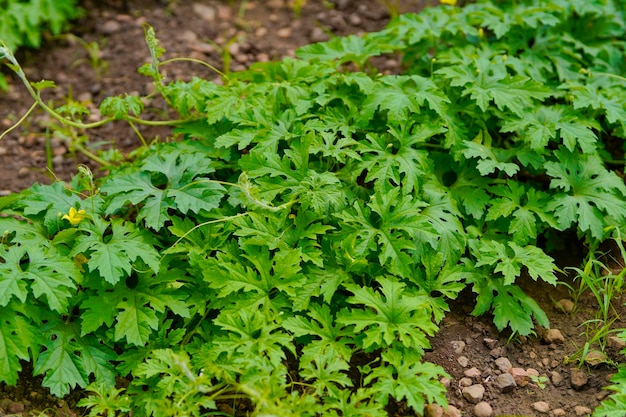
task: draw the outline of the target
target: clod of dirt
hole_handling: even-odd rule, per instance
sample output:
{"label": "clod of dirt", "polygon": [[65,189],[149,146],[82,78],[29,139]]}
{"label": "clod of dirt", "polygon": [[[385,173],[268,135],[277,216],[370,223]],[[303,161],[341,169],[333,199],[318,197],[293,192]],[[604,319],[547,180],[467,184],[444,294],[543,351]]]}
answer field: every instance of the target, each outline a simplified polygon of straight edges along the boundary
{"label": "clod of dirt", "polygon": [[550,404],[544,401],[539,401],[532,404],[532,408],[537,411],[537,412],[547,414],[550,410]]}
{"label": "clod of dirt", "polygon": [[581,390],[586,386],[588,382],[588,378],[587,374],[583,371],[578,369],[574,369],[571,373],[570,380],[570,384],[573,389],[577,390]]}
{"label": "clod of dirt", "polygon": [[558,372],[554,371],[550,373],[550,378],[553,385],[557,387],[561,385],[563,382],[563,378],[561,374]]}
{"label": "clod of dirt", "polygon": [[574,309],[574,302],[568,299],[561,299],[556,303],[556,307],[560,309],[561,311],[565,313],[570,314],[572,313]]}
{"label": "clod of dirt", "polygon": [[592,414],[592,410],[589,408],[585,406],[575,406],[574,409],[575,414],[578,416],[585,416],[590,415]]}
{"label": "clod of dirt", "polygon": [[485,391],[485,387],[480,384],[475,384],[468,387],[466,387],[462,390],[462,394],[465,399],[472,404],[476,404],[482,401]]}
{"label": "clod of dirt", "polygon": [[480,401],[474,408],[474,413],[475,417],[491,417],[493,413],[493,410],[490,404],[484,401]]}
{"label": "clod of dirt", "polygon": [[556,329],[548,329],[545,333],[543,337],[543,340],[548,344],[556,343],[560,343],[560,344],[564,343],[565,339],[563,335],[560,330]]}

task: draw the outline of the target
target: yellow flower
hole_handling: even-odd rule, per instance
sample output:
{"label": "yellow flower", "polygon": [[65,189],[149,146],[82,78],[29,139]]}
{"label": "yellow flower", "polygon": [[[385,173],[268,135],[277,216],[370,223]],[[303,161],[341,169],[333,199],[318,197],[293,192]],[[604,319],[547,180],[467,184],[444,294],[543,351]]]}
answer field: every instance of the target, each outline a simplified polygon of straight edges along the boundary
{"label": "yellow flower", "polygon": [[62,218],[69,221],[71,225],[77,225],[86,217],[86,213],[85,209],[77,210],[73,207],[71,207],[68,214],[63,215]]}
{"label": "yellow flower", "polygon": [[455,6],[457,2],[457,0],[440,0],[440,3],[443,4],[452,5],[450,6]]}

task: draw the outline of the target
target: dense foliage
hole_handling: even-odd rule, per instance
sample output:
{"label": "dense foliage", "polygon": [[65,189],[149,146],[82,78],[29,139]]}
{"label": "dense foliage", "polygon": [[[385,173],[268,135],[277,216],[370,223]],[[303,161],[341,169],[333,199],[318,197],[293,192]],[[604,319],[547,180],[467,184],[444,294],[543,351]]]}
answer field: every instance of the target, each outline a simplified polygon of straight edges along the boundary
{"label": "dense foliage", "polygon": [[[545,313],[516,283],[522,277],[556,284],[558,272],[544,242],[556,243],[560,233],[572,233],[592,247],[626,231],[626,187],[623,179],[626,108],[624,0],[482,1],[462,8],[442,6],[399,17],[378,33],[335,39],[299,49],[298,58],[260,64],[224,79],[223,86],[201,79],[164,83],[159,72],[163,51],[149,27],[146,36],[154,61],[141,68],[183,120],[176,127],[183,140],[149,145],[135,151],[133,161],[113,168],[98,181],[85,168],[68,184],[39,185],[0,200],[2,241],[0,259],[0,380],[15,384],[22,360],[30,361],[56,396],[87,385],[95,395],[82,401],[96,415],[203,415],[225,401],[255,415],[385,416],[389,401],[404,401],[420,414],[425,403],[445,403],[444,370],[421,359],[451,300],[467,287],[476,294],[475,315],[492,313],[496,327],[513,335],[530,335],[536,325],[549,326]],[[143,109],[138,98],[125,96],[109,98],[101,107],[102,116],[136,122]],[[378,74],[375,56],[394,53],[402,57],[403,74]],[[115,376],[133,376],[128,388],[115,387]]]}

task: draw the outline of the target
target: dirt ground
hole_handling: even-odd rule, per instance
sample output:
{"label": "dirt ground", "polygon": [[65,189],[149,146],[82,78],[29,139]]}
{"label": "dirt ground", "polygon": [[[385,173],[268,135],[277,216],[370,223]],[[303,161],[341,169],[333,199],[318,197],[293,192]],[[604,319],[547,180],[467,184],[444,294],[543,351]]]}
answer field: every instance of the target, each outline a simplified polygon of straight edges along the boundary
{"label": "dirt ground", "polygon": [[[78,40],[66,37],[48,40],[40,51],[21,51],[19,57],[30,80],[53,79],[59,88],[45,92],[45,98],[59,104],[69,95],[96,108],[105,96],[131,92],[142,94],[151,91],[151,81],[135,72],[150,57],[144,41],[142,23],[150,23],[154,28],[169,57],[194,57],[221,68],[220,48],[228,47],[232,58],[232,70],[242,69],[252,63],[291,55],[301,45],[328,39],[329,34],[343,35],[381,29],[390,19],[382,0],[309,0],[298,18],[283,0],[218,1],[214,0],[151,1],[147,0],[107,1],[85,0],[85,15],[71,27],[73,35],[88,43],[95,42],[99,47],[98,62],[90,64],[88,52]],[[583,322],[593,318],[597,307],[589,295],[583,296],[572,312],[564,312],[572,295],[566,286],[544,287],[531,281],[523,287],[545,310],[558,333],[538,329],[538,335],[509,341],[506,334],[497,334],[489,317],[475,318],[468,314],[473,306],[472,294],[467,290],[451,307],[451,313],[446,317],[426,359],[442,366],[453,377],[449,382],[449,403],[465,416],[587,416],[609,392],[603,390],[614,368],[606,364],[577,366],[576,354],[585,342]],[[38,111],[24,125],[0,140],[0,196],[18,191],[37,182],[49,183],[55,178],[68,179],[86,159],[76,154],[58,137],[50,137],[49,119]],[[40,380],[25,372],[17,387],[0,386],[0,415],[37,415],[40,410],[51,416],[82,416],[86,411],[74,407],[82,393],[78,392],[63,400],[56,399],[40,386]],[[27,111],[32,101],[16,79],[10,77],[12,86],[8,93],[0,94],[0,129],[7,129]],[[127,151],[140,144],[136,136],[124,123],[114,123],[91,132],[89,142],[92,147],[112,145]],[[212,80],[216,75],[203,66],[176,63],[167,68],[169,79],[188,78],[194,74]],[[584,254],[584,248],[575,245],[553,255],[564,266],[578,266]],[[619,341],[611,338],[606,350],[611,360],[622,361]],[[403,0],[402,11],[417,11],[425,6],[426,0]],[[169,135],[167,129],[141,129],[145,138]],[[503,374],[517,374],[517,386],[507,385]],[[439,410],[430,409],[430,416],[442,415]],[[621,309],[624,300],[616,300],[615,305]],[[626,327],[626,323],[617,321],[615,327]]]}

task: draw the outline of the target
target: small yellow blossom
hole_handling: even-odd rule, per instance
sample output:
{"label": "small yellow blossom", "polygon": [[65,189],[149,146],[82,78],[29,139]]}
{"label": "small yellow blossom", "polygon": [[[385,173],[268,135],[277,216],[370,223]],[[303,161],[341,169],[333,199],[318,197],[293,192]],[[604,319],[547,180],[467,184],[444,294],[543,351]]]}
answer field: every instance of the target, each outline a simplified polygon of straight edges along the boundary
{"label": "small yellow blossom", "polygon": [[440,3],[443,4],[452,5],[450,6],[455,6],[457,2],[457,0],[440,0]]}
{"label": "small yellow blossom", "polygon": [[62,216],[62,219],[67,220],[71,223],[70,224],[74,226],[79,224],[86,216],[86,212],[84,209],[78,210],[77,210],[73,207],[69,208],[69,213]]}

